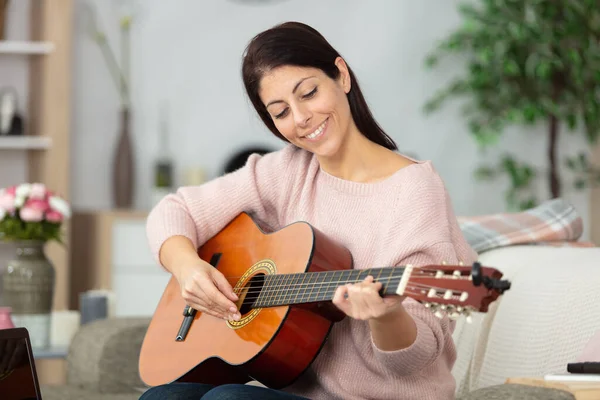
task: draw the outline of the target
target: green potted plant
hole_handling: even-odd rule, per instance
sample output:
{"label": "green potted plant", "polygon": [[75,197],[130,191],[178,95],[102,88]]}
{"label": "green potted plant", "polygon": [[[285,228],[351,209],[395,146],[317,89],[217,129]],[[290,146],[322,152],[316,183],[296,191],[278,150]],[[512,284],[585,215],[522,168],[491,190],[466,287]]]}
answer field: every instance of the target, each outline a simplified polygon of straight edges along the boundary
{"label": "green potted plant", "polygon": [[510,185],[505,195],[510,209],[525,209],[536,205],[539,201],[532,189],[532,182],[546,171],[550,198],[560,197],[563,193],[564,184],[560,173],[562,164],[575,173],[574,188],[580,189],[600,182],[600,169],[591,165],[585,152],[568,156],[562,161],[558,159],[557,146],[559,136],[565,127],[574,132],[583,133],[591,146],[597,143],[600,130],[600,11],[597,1],[579,0],[564,2],[541,1],[480,0],[460,5],[459,10],[463,20],[463,24],[442,41],[427,55],[426,64],[430,69],[438,66],[442,56],[457,55],[467,60],[465,73],[451,82],[428,100],[424,107],[426,113],[434,112],[451,99],[466,98],[464,112],[470,132],[481,149],[497,144],[505,128],[511,125],[531,126],[541,123],[545,124],[548,137],[547,157],[548,171],[537,170],[525,160],[520,160],[507,152],[495,163],[483,165],[476,170],[476,176],[482,179],[492,179],[504,174],[508,174]]}

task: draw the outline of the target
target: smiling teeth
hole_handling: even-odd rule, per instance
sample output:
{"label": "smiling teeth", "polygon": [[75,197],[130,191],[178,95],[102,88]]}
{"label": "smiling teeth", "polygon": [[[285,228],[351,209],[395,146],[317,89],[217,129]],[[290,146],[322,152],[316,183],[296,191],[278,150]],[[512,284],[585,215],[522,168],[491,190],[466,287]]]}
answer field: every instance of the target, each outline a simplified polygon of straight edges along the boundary
{"label": "smiling teeth", "polygon": [[325,121],[312,133],[306,136],[307,138],[312,139],[316,138],[317,136],[321,134],[326,124],[326,121]]}

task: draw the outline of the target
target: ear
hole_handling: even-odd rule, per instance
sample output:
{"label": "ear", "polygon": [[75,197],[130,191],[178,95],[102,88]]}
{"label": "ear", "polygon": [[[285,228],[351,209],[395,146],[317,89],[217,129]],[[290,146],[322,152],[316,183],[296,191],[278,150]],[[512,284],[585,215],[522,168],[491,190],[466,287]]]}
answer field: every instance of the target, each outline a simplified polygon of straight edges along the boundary
{"label": "ear", "polygon": [[351,79],[348,67],[342,57],[337,57],[335,61],[335,65],[336,65],[340,72],[340,76],[339,76],[338,80],[346,94],[350,93],[351,87]]}

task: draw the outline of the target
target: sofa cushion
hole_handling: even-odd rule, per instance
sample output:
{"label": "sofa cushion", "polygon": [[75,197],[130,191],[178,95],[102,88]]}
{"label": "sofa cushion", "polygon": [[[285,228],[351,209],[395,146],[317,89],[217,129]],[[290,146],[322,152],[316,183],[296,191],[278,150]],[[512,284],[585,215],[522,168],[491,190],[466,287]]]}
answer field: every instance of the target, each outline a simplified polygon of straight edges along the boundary
{"label": "sofa cushion", "polygon": [[574,400],[575,398],[571,393],[564,391],[554,389],[512,384],[501,384],[477,390],[458,398],[458,400],[544,400]]}
{"label": "sofa cushion", "polygon": [[89,390],[96,393],[127,393],[145,386],[139,377],[138,360],[143,339],[149,323],[149,318],[116,318],[96,321],[86,324],[77,332],[69,349],[67,379],[69,386]]}

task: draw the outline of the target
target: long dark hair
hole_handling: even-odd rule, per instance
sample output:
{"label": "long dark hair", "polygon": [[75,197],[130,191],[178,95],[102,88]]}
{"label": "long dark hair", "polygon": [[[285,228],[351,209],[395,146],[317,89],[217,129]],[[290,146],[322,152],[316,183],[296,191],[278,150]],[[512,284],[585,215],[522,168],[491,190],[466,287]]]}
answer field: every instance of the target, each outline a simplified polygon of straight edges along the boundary
{"label": "long dark hair", "polygon": [[[242,76],[247,93],[258,114],[270,131],[282,140],[286,140],[277,129],[259,96],[259,89],[260,81],[264,74],[273,69],[285,65],[317,68],[321,70],[332,79],[338,79],[340,72],[334,61],[340,55],[317,30],[305,24],[297,22],[286,22],[258,34],[250,42],[245,51],[242,68]],[[353,120],[358,129],[366,138],[391,150],[397,150],[397,145],[383,130],[375,120],[365,100],[352,69],[348,66],[349,73],[351,80],[351,90],[347,95]]]}

